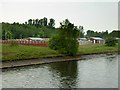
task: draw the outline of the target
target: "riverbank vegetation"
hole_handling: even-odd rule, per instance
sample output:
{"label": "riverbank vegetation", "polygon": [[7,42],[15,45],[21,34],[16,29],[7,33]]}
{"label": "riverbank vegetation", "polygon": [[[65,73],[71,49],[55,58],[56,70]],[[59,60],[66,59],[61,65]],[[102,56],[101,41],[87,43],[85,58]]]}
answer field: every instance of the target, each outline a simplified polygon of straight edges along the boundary
{"label": "riverbank vegetation", "polygon": [[[109,46],[98,44],[100,45],[95,44],[85,45],[79,45],[77,41],[78,38],[83,38],[96,37],[100,37],[104,39],[105,41],[107,37],[109,37],[120,38],[119,33],[120,35],[120,30],[113,30],[112,32],[108,33],[108,30],[100,32],[91,30],[87,30],[86,34],[85,36],[84,27],[82,26],[74,26],[74,24],[70,23],[66,23],[64,20],[61,24],[60,22],[60,27],[56,28],[55,25],[55,20],[52,18],[49,19],[49,20],[45,17],[41,19],[30,19],[26,22],[21,24],[17,22],[11,23],[6,23],[4,22],[0,23],[1,25],[2,23],[2,34],[0,37],[0,38],[4,40],[11,39],[19,39],[31,37],[48,38],[53,41],[50,41],[50,48],[48,47],[35,47],[31,46],[13,45],[7,45],[3,44],[2,52],[3,58],[2,56],[3,61],[8,60],[15,60],[39,58],[50,57],[60,56],[64,56],[68,55],[70,56],[74,55],[91,54],[105,53],[112,52],[117,52],[118,50],[118,45],[110,47],[107,47],[112,45],[107,45]],[[54,38],[51,38],[55,36],[58,36]],[[2,46],[1,44],[0,46]]]}
{"label": "riverbank vegetation", "polygon": [[61,54],[60,54],[55,51],[48,48],[42,47],[29,46],[17,45],[16,46],[6,45],[2,44],[4,45],[1,45],[0,46],[2,46],[2,57],[3,61],[6,60],[11,60],[26,59],[31,59],[44,57],[48,57],[61,56]]}
{"label": "riverbank vegetation", "polygon": [[[14,46],[3,44],[4,45],[0,45],[1,48],[2,46],[2,59],[3,61],[12,60],[31,59],[37,58],[52,57],[65,56],[61,54],[60,54],[57,52],[48,48],[49,47],[42,47],[28,46],[18,45]],[[79,50],[77,54],[78,55],[94,54],[107,53],[118,52],[118,50],[120,51],[118,48],[120,48],[120,44],[119,46],[117,45],[113,47],[111,47],[101,44],[87,44],[85,45],[81,45],[79,46]]]}
{"label": "riverbank vegetation", "polygon": [[66,55],[75,56],[77,54],[79,45],[77,38],[78,39],[80,35],[80,31],[81,30],[83,29],[83,27],[80,28],[82,29],[78,30],[80,29],[77,29],[77,26],[73,26],[75,25],[71,23],[70,22],[68,19],[64,19],[66,20],[60,23],[61,25],[59,30],[57,34],[49,40],[49,47],[54,50],[58,51],[58,52]]}
{"label": "riverbank vegetation", "polygon": [[118,43],[120,42],[113,37],[107,37],[105,43],[107,46],[114,46]]}
{"label": "riverbank vegetation", "polygon": [[112,46],[112,47],[104,45],[105,44],[87,44],[85,45],[81,45],[79,46],[79,50],[78,54],[80,55],[93,54],[98,54],[107,53],[120,52],[119,47],[120,49],[120,45]]}
{"label": "riverbank vegetation", "polygon": [[57,29],[56,27],[55,29],[55,20],[52,18],[49,19],[49,20],[45,17],[41,19],[30,19],[26,22],[21,24],[17,22],[12,23],[8,23],[2,22],[2,39],[18,39],[32,37],[37,37],[46,38],[50,37],[56,33]]}
{"label": "riverbank vegetation", "polygon": [[[2,35],[1,33],[0,38],[5,39],[18,39],[32,37],[48,38],[50,38],[56,34],[59,29],[59,27],[55,27],[56,21],[55,23],[55,19],[51,18],[49,19],[45,17],[44,18],[38,19],[30,19],[24,23],[15,22],[11,23],[5,22],[0,23],[0,24],[2,27]],[[85,38],[94,37],[100,37],[104,39],[109,36],[114,37],[120,38],[120,30],[114,30],[111,32],[107,32],[110,30],[105,30],[101,32],[96,30],[86,30],[86,34],[85,35],[84,29],[80,30],[81,26],[80,25],[77,27],[80,31],[80,38],[82,38],[87,37]]]}

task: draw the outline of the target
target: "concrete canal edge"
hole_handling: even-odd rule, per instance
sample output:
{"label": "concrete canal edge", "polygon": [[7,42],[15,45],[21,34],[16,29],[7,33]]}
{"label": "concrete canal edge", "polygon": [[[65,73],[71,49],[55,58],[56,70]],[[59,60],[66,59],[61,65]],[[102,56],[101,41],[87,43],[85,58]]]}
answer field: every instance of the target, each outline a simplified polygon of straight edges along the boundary
{"label": "concrete canal edge", "polygon": [[0,69],[3,69],[17,67],[28,66],[33,65],[44,64],[58,62],[72,61],[80,60],[82,58],[79,57],[75,58],[71,58],[57,57],[54,57],[50,58],[41,58],[37,59],[23,60],[19,60],[9,61],[5,61],[0,64]]}
{"label": "concrete canal edge", "polygon": [[[84,60],[89,57],[86,56],[90,56],[91,58],[91,55],[99,55],[97,56],[104,55],[112,55],[116,53],[117,52],[113,52],[111,53],[103,53],[99,54],[101,53],[97,54],[93,54],[79,55],[75,57],[53,57],[43,58],[35,59],[21,60],[6,61],[4,61],[1,63],[0,64],[0,69],[4,69],[16,67],[20,67],[34,65],[46,64],[51,63],[60,62],[73,61]],[[117,54],[119,54],[118,52]]]}

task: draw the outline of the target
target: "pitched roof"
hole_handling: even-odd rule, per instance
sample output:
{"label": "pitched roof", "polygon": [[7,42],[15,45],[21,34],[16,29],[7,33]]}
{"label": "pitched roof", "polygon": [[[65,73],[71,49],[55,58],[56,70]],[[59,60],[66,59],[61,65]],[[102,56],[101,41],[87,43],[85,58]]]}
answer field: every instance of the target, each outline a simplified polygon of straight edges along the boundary
{"label": "pitched roof", "polygon": [[102,38],[98,37],[90,37],[90,38],[98,40],[104,40]]}

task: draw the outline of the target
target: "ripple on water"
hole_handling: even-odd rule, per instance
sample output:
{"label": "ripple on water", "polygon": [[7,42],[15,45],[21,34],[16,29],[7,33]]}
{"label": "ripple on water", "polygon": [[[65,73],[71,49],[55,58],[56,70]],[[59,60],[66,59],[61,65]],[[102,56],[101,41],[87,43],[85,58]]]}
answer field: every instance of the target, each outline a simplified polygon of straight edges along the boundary
{"label": "ripple on water", "polygon": [[2,76],[3,76],[2,80],[2,84],[3,88],[114,88],[118,87],[118,55],[116,54],[109,55],[103,54],[99,55],[86,55],[84,60],[74,61],[64,62],[60,62],[48,64],[38,65],[24,67],[14,68],[6,70],[3,71]]}

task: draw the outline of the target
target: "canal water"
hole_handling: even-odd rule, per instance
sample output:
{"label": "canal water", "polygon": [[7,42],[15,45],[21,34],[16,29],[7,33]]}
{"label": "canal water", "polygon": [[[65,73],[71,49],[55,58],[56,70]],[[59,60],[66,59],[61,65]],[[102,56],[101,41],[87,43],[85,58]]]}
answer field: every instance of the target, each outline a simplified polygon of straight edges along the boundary
{"label": "canal water", "polygon": [[15,68],[4,70],[3,69],[2,76],[2,87],[5,88],[117,88],[118,86],[118,56],[120,56],[120,55],[114,54],[110,55],[103,54],[99,55],[88,55],[81,57],[84,59],[77,61],[60,62],[48,64],[38,65],[23,67]]}

